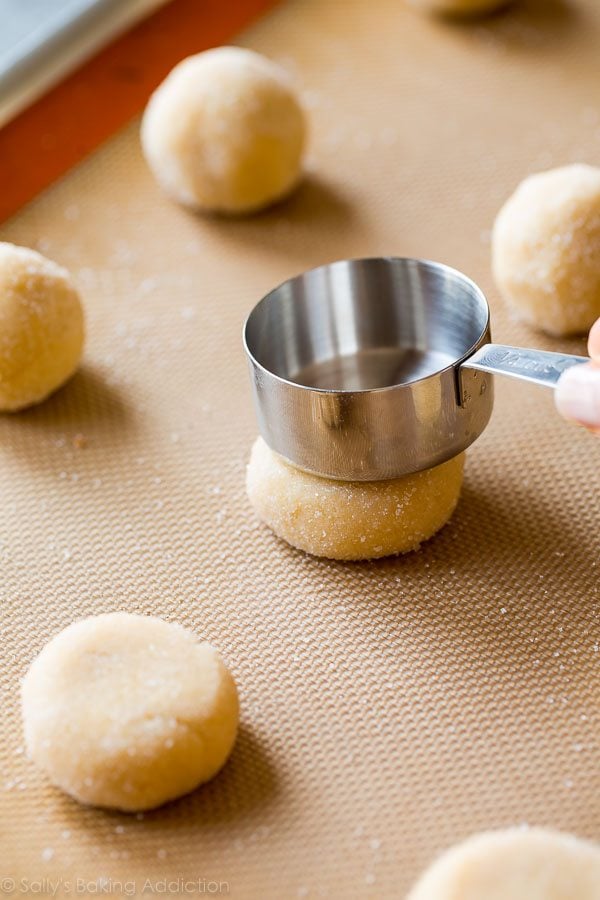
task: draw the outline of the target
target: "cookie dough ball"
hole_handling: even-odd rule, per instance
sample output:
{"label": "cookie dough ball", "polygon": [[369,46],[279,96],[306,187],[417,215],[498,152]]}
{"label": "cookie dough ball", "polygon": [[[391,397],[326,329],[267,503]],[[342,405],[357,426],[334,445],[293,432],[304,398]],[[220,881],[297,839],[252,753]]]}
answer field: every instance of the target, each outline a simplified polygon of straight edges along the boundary
{"label": "cookie dough ball", "polygon": [[75,372],[80,360],[84,342],[84,320],[80,299],[67,270],[34,251],[8,243],[0,242],[0,411],[14,411],[40,402],[64,383]]}
{"label": "cookie dough ball", "polygon": [[429,869],[409,894],[408,900],[519,900],[597,900],[600,896],[600,850],[597,846],[567,834],[539,829],[517,828],[477,835],[444,853]]}
{"label": "cookie dough ball", "polygon": [[519,186],[500,211],[494,225],[492,241],[492,265],[497,287],[507,303],[527,322],[553,335],[567,335],[586,332],[600,313],[600,168],[578,164],[554,169],[528,177]]}
{"label": "cookie dough ball", "polygon": [[224,764],[234,744],[238,721],[238,703],[235,682],[215,649],[181,626],[153,617],[115,613],[89,618],[72,624],[52,639],[33,662],[22,684],[22,706],[26,745],[30,757],[56,785],[83,803],[129,811],[151,809],[186,793],[214,776]]}
{"label": "cookie dough ball", "polygon": [[343,560],[372,559],[414,550],[446,524],[458,502],[462,481],[464,453],[432,469],[391,480],[376,482],[349,482],[332,480],[307,473],[289,464],[266,445],[262,438],[258,438],[253,447],[247,473],[247,490],[250,501],[259,517],[279,536],[295,547],[317,556]]}
{"label": "cookie dough ball", "polygon": [[490,12],[507,5],[513,0],[409,0],[412,5],[425,11],[448,16],[470,16]]}
{"label": "cookie dough ball", "polygon": [[252,51],[234,47],[221,47],[187,58],[177,65],[152,96],[144,114],[141,131],[142,147],[148,163],[160,185],[176,200],[186,205],[210,211],[229,213],[251,212],[271,204],[290,192],[300,178],[306,128],[303,111],[285,72],[269,60]]}

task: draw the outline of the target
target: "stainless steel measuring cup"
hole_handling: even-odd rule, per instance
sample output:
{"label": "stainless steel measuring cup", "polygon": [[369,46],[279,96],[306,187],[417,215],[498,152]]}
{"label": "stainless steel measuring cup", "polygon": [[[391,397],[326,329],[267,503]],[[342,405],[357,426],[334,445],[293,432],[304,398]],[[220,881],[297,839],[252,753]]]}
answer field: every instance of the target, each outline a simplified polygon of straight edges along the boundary
{"label": "stainless steel measuring cup", "polygon": [[488,303],[479,287],[459,271],[435,262],[403,258],[375,258],[334,262],[290,279],[269,293],[255,306],[244,325],[244,344],[249,360],[259,430],[268,445],[298,467],[334,479],[371,481],[392,478],[435,466],[464,450],[482,433],[490,417],[493,403],[493,372],[552,387],[567,367],[588,361],[583,357],[491,344]]}

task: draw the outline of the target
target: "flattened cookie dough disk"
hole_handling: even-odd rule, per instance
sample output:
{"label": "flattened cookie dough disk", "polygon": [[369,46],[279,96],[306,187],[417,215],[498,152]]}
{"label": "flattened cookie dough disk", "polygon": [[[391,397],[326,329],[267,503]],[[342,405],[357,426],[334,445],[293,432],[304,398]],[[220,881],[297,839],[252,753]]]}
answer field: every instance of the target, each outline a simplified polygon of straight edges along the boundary
{"label": "flattened cookie dough disk", "polygon": [[379,482],[348,482],[331,480],[304,472],[289,464],[267,446],[261,437],[253,445],[247,472],[247,490],[250,501],[259,517],[279,536],[295,547],[317,556],[343,560],[369,559],[402,553],[415,549],[439,530],[449,519],[457,504],[462,483],[464,453],[435,468],[396,479]]}
{"label": "flattened cookie dough disk", "polygon": [[426,872],[409,894],[408,900],[600,900],[600,847],[567,834],[535,828],[515,828],[502,831],[479,834],[444,853]]}
{"label": "flattened cookie dough disk", "polygon": [[22,706],[26,744],[29,756],[49,777],[52,782],[82,803],[131,811],[150,809],[186,793],[215,775],[227,759],[235,739],[238,721],[238,703],[235,683],[217,651],[185,628],[158,618],[114,612],[75,622],[54,637],[34,660],[22,684]]}

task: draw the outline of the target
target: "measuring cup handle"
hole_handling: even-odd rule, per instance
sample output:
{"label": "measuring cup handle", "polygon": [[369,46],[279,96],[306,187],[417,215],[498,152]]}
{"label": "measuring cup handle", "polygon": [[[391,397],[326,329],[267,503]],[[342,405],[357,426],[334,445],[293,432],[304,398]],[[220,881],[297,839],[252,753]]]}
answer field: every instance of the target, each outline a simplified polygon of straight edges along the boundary
{"label": "measuring cup handle", "polygon": [[573,365],[589,362],[590,358],[566,354],[495,344],[486,344],[460,364],[460,370],[474,370],[489,373],[506,375],[547,387],[555,387],[562,373]]}

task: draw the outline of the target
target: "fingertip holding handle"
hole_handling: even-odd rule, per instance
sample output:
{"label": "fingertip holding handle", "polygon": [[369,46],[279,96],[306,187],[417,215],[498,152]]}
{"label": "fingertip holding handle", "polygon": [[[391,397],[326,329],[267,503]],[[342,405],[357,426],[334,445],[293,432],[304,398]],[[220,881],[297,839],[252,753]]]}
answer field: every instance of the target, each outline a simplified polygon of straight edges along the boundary
{"label": "fingertip holding handle", "polygon": [[584,365],[573,367],[564,372],[559,381],[555,393],[555,403],[558,411],[565,418],[579,423],[589,428],[596,430],[600,429],[600,365],[592,362]]}
{"label": "fingertip holding handle", "polygon": [[588,343],[588,351],[591,358],[600,364],[600,319],[598,319],[593,326],[590,332]]}

